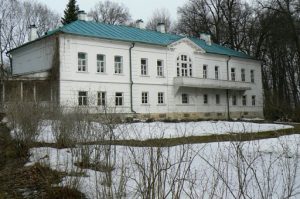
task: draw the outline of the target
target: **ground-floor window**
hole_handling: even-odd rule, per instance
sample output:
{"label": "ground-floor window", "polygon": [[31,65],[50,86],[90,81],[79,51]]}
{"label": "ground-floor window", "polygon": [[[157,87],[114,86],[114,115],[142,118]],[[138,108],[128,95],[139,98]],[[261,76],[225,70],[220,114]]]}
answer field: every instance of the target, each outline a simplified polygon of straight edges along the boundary
{"label": "ground-floor window", "polygon": [[123,103],[124,100],[123,99],[123,93],[121,92],[116,92],[115,95],[115,105],[118,106],[123,106],[124,101]]}
{"label": "ground-floor window", "polygon": [[158,104],[164,104],[164,93],[162,92],[158,92]]}
{"label": "ground-floor window", "polygon": [[233,95],[232,98],[232,105],[235,106],[237,105],[237,99],[236,95]]}
{"label": "ground-floor window", "polygon": [[87,91],[79,91],[78,94],[78,105],[81,106],[86,106],[87,104]]}
{"label": "ground-floor window", "polygon": [[242,98],[242,105],[245,106],[247,105],[247,99],[246,95],[243,95]]}
{"label": "ground-floor window", "polygon": [[220,104],[220,95],[218,94],[216,94],[216,104]]}
{"label": "ground-floor window", "polygon": [[106,92],[98,92],[97,99],[97,105],[100,106],[105,106],[106,104]]}
{"label": "ground-floor window", "polygon": [[188,94],[184,93],[182,95],[182,104],[188,104],[189,102],[189,98]]}
{"label": "ground-floor window", "polygon": [[256,104],[256,96],[254,94],[252,97],[252,106],[255,106]]}
{"label": "ground-floor window", "polygon": [[148,104],[148,92],[142,92],[142,104]]}
{"label": "ground-floor window", "polygon": [[204,104],[208,104],[208,95],[206,94],[203,95],[203,100]]}

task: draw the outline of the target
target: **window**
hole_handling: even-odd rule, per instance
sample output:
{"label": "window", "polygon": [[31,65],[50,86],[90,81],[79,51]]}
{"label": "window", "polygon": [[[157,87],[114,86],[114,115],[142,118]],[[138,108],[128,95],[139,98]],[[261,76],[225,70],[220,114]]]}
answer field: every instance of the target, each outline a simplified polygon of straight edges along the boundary
{"label": "window", "polygon": [[220,104],[220,95],[218,93],[216,96],[216,104]]}
{"label": "window", "polygon": [[208,95],[206,94],[203,95],[203,100],[204,104],[208,104]]}
{"label": "window", "polygon": [[256,96],[254,94],[252,97],[252,106],[255,106],[256,104]]}
{"label": "window", "polygon": [[177,57],[177,76],[188,76],[192,77],[192,62],[190,58],[186,55],[182,55]]}
{"label": "window", "polygon": [[157,76],[162,77],[164,76],[163,69],[163,61],[161,60],[157,60]]}
{"label": "window", "polygon": [[115,74],[122,74],[123,72],[123,60],[122,56],[116,56],[114,57],[115,63]]}
{"label": "window", "polygon": [[147,65],[147,59],[143,58],[141,60],[141,75],[148,75],[148,65],[147,67],[148,63]]}
{"label": "window", "polygon": [[142,92],[142,104],[148,104],[148,92]]}
{"label": "window", "polygon": [[85,91],[79,91],[78,96],[78,105],[81,106],[86,106],[87,104],[87,92]]}
{"label": "window", "polygon": [[189,103],[188,94],[184,94],[186,93],[182,94],[182,104],[188,104]]}
{"label": "window", "polygon": [[245,106],[247,105],[247,99],[246,95],[243,95],[242,98],[242,105]]}
{"label": "window", "polygon": [[241,81],[245,82],[245,69],[241,69]]}
{"label": "window", "polygon": [[207,77],[207,65],[203,65],[203,78],[206,79]]}
{"label": "window", "polygon": [[158,92],[158,104],[164,104],[164,93],[162,92]]}
{"label": "window", "polygon": [[231,80],[234,81],[235,81],[235,68],[231,68]]}
{"label": "window", "polygon": [[250,76],[250,78],[252,83],[254,83],[254,70],[251,70],[250,73],[251,78]]}
{"label": "window", "polygon": [[233,95],[232,98],[232,105],[235,106],[237,105],[237,99],[236,95]]}
{"label": "window", "polygon": [[86,72],[87,70],[87,54],[82,52],[79,52],[78,55],[78,71],[81,72]]}
{"label": "window", "polygon": [[215,66],[215,79],[219,79],[219,67],[217,66]]}
{"label": "window", "polygon": [[106,104],[106,92],[98,92],[97,101],[97,105],[100,106],[105,106]]}
{"label": "window", "polygon": [[123,93],[121,92],[116,92],[115,95],[115,105],[118,106],[123,106]]}
{"label": "window", "polygon": [[97,73],[104,73],[105,71],[105,55],[99,54],[97,54]]}

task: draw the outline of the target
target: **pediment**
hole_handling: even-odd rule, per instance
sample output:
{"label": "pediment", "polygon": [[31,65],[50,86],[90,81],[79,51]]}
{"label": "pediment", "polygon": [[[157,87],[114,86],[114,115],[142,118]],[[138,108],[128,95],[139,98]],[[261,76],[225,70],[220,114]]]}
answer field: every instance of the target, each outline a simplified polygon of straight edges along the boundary
{"label": "pediment", "polygon": [[201,47],[196,44],[191,40],[189,38],[185,37],[186,38],[183,38],[168,45],[168,48],[173,51],[174,50],[175,50],[177,46],[183,43],[184,43],[189,46],[193,49],[194,49],[194,53],[198,54],[199,53],[205,53],[205,50],[201,48]]}

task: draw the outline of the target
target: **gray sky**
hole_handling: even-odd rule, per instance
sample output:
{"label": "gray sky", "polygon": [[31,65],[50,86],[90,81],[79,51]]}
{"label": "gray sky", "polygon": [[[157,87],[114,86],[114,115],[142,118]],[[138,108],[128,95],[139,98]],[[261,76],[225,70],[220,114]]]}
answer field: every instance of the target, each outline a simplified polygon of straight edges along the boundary
{"label": "gray sky", "polygon": [[[122,3],[127,7],[128,7],[133,19],[143,19],[145,23],[151,16],[154,10],[158,9],[159,8],[163,8],[167,9],[170,13],[173,20],[178,18],[177,17],[177,7],[181,6],[188,0],[113,0],[111,1]],[[52,10],[54,10],[58,12],[62,15],[67,3],[68,3],[68,0],[37,0],[40,2],[44,3],[49,6]],[[87,12],[100,0],[77,0],[77,4],[78,3],[81,10],[85,10]]]}

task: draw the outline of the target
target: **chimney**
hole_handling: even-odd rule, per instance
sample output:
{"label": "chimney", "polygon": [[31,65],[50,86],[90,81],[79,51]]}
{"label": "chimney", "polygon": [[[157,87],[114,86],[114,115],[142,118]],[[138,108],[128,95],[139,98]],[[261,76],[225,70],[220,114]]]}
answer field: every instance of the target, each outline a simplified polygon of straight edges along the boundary
{"label": "chimney", "polygon": [[211,46],[212,45],[211,36],[211,35],[203,33],[200,34],[200,39],[205,41],[207,45]]}
{"label": "chimney", "polygon": [[166,33],[166,31],[165,24],[163,23],[158,23],[156,29],[157,31],[162,33]]}
{"label": "chimney", "polygon": [[29,26],[30,31],[29,36],[29,41],[32,41],[37,39],[38,38],[37,29],[36,25],[34,24],[33,24]]}
{"label": "chimney", "polygon": [[136,22],[136,27],[140,29],[144,29],[144,27],[145,29],[144,24],[142,19],[138,19]]}
{"label": "chimney", "polygon": [[80,10],[79,12],[78,10],[78,20],[87,21],[87,15],[84,10]]}

